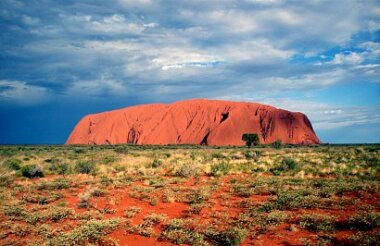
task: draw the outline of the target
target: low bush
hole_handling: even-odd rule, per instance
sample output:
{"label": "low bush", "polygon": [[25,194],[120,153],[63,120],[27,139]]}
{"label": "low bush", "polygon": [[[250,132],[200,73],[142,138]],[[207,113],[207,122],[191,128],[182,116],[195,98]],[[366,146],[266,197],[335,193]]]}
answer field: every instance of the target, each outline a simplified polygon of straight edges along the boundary
{"label": "low bush", "polygon": [[348,242],[345,242],[345,245],[361,245],[365,246],[378,245],[380,241],[380,231],[373,231],[375,232],[366,233],[360,232],[351,236],[348,237]]}
{"label": "low bush", "polygon": [[273,211],[265,215],[262,214],[257,217],[261,223],[262,224],[266,226],[271,225],[277,225],[281,223],[285,222],[288,217],[287,213],[286,212],[278,211]]}
{"label": "low bush", "polygon": [[218,159],[223,159],[227,157],[223,154],[219,152],[213,152],[211,155],[212,158],[215,159],[213,158]]}
{"label": "low bush", "polygon": [[91,245],[107,245],[102,242],[104,236],[112,231],[120,224],[120,220],[114,219],[109,219],[107,220],[90,220],[71,231],[65,233],[61,233],[57,235],[52,238],[44,245],[46,246],[63,245],[67,246],[86,245],[87,243]]}
{"label": "low bush", "polygon": [[319,197],[312,195],[304,195],[297,193],[282,193],[284,192],[277,194],[277,199],[263,204],[258,207],[257,210],[262,211],[269,212],[273,210],[287,210],[301,208],[313,208],[321,206],[321,201]]}
{"label": "low bush", "polygon": [[294,159],[288,158],[286,158],[281,161],[281,164],[269,170],[276,176],[278,176],[280,175],[282,171],[288,171],[295,170],[298,168],[298,164]]}
{"label": "low bush", "polygon": [[163,163],[162,161],[158,159],[154,159],[150,165],[150,167],[155,168],[156,168],[160,167]]}
{"label": "low bush", "polygon": [[150,214],[145,217],[144,218],[142,223],[138,225],[134,226],[130,225],[131,224],[127,225],[127,231],[131,233],[136,233],[136,234],[149,237],[153,235],[151,234],[154,234],[154,230],[153,227],[157,225],[167,218],[166,215],[161,214],[157,214],[151,213],[153,214]]}
{"label": "low bush", "polygon": [[246,151],[244,154],[247,160],[250,160],[251,159],[255,161],[258,161],[261,155],[261,152],[258,150],[254,151]]}
{"label": "low bush", "polygon": [[180,169],[176,172],[176,176],[182,177],[186,177],[197,176],[199,174],[197,169],[189,164],[185,164],[180,167]]}
{"label": "low bush", "polygon": [[69,171],[69,165],[66,163],[59,163],[57,164],[53,164],[49,166],[49,170],[57,174],[65,176]]}
{"label": "low bush", "polygon": [[348,224],[351,230],[352,229],[363,231],[367,231],[380,226],[380,213],[373,212],[365,213],[363,211],[363,213],[355,215],[349,218],[348,223]]}
{"label": "low bush", "polygon": [[274,141],[271,145],[272,147],[276,149],[280,149],[282,146],[282,141],[281,140],[278,140]]}
{"label": "low bush", "polygon": [[280,168],[282,172],[283,171],[294,170],[298,167],[298,163],[293,159],[289,158],[286,158],[282,160]]}
{"label": "low bush", "polygon": [[217,231],[208,231],[205,233],[207,237],[211,239],[215,244],[216,245],[227,245],[232,246],[239,245],[245,238],[247,234],[247,230],[233,227],[225,231],[215,232]]}
{"label": "low bush", "polygon": [[210,175],[213,176],[220,176],[225,175],[229,173],[231,169],[231,165],[229,163],[223,162],[218,164],[214,164],[211,166],[211,170]]}
{"label": "low bush", "polygon": [[195,192],[189,194],[189,203],[192,204],[201,204],[209,199],[210,194],[209,193],[206,189],[201,189],[194,191]]}
{"label": "low bush", "polygon": [[334,219],[333,217],[321,214],[308,214],[301,216],[300,221],[301,222],[299,222],[301,226],[309,230],[314,232],[321,231],[329,231],[334,230]]}
{"label": "low bush", "polygon": [[44,174],[42,168],[34,164],[30,164],[32,165],[28,165],[22,166],[20,171],[21,171],[22,176],[29,178],[45,177],[44,176]]}
{"label": "low bush", "polygon": [[18,217],[23,216],[27,213],[21,205],[16,205],[12,204],[14,205],[10,205],[2,207],[2,210],[5,215],[12,217]]}
{"label": "low bush", "polygon": [[11,158],[6,160],[5,160],[3,164],[4,167],[10,170],[12,170],[16,171],[20,170],[21,166],[21,161],[19,159]]}
{"label": "low bush", "polygon": [[127,154],[128,152],[128,148],[129,147],[125,146],[119,145],[121,146],[116,146],[114,149],[115,152],[119,154]]}
{"label": "low bush", "polygon": [[62,198],[62,195],[58,193],[51,193],[48,195],[40,195],[37,193],[33,193],[25,195],[22,197],[22,201],[30,203],[34,203],[42,205],[48,204],[55,201],[60,200],[58,199]]}
{"label": "low bush", "polygon": [[116,157],[112,155],[113,156],[109,155],[111,156],[106,156],[103,158],[103,162],[102,163],[106,164],[110,164],[115,162],[117,161],[117,157]]}
{"label": "low bush", "polygon": [[69,180],[67,179],[62,178],[58,178],[51,181],[46,181],[37,183],[34,187],[38,190],[59,190],[66,189],[71,187],[71,184]]}
{"label": "low bush", "polygon": [[124,211],[124,216],[128,218],[132,218],[133,217],[142,211],[143,210],[139,207],[137,207],[133,206],[129,208]]}
{"label": "low bush", "polygon": [[165,240],[167,240],[176,244],[201,245],[208,245],[208,244],[205,240],[203,235],[191,229],[189,225],[184,220],[180,219],[173,219],[164,224],[164,229],[161,234],[160,239]]}
{"label": "low bush", "polygon": [[92,162],[86,161],[79,161],[75,166],[75,171],[78,173],[87,174],[94,173],[96,170],[96,164]]}
{"label": "low bush", "polygon": [[0,174],[0,187],[2,186],[6,186],[10,184],[11,184],[13,178],[10,175],[6,174]]}
{"label": "low bush", "polygon": [[49,219],[55,222],[62,220],[72,215],[73,214],[73,210],[69,208],[59,207],[55,207],[50,210],[48,215]]}

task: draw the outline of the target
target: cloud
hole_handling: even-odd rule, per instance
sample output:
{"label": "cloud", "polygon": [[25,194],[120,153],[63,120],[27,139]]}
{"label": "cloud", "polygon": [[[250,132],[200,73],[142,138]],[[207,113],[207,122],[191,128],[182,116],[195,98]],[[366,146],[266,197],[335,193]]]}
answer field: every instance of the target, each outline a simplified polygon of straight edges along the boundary
{"label": "cloud", "polygon": [[209,67],[216,66],[219,64],[225,62],[221,59],[216,57],[205,52],[174,48],[164,48],[159,53],[156,58],[152,59],[152,62],[159,65],[162,70],[174,69],[178,69],[186,67]]}
{"label": "cloud", "polygon": [[363,62],[364,58],[359,54],[355,52],[351,52],[347,54],[343,53],[335,54],[334,59],[328,63],[336,65],[339,64],[359,64]]}
{"label": "cloud", "polygon": [[[27,104],[31,101],[48,102],[51,95],[62,100],[71,100],[79,98],[83,101],[104,101],[123,100],[131,94],[145,102],[176,100],[193,97],[236,99],[255,98],[265,102],[274,98],[284,98],[283,105],[290,106],[290,100],[296,100],[294,109],[310,113],[312,121],[321,129],[330,129],[346,124],[365,124],[359,116],[375,115],[380,109],[359,108],[331,103],[322,103],[328,99],[310,102],[297,100],[302,95],[309,94],[314,95],[321,90],[339,90],[339,86],[354,84],[371,85],[380,83],[379,55],[380,51],[378,36],[379,10],[377,1],[369,0],[365,2],[350,0],[345,2],[323,1],[250,0],[168,1],[137,0],[85,1],[27,1],[21,2],[5,0],[0,13],[0,20],[3,25],[0,42],[2,68],[0,72],[2,102],[18,101]],[[364,105],[359,97],[353,104]],[[330,101],[339,100],[333,97]]]}
{"label": "cloud", "polygon": [[18,104],[23,106],[27,106],[39,104],[47,101],[50,97],[48,89],[38,86],[30,85],[25,82],[21,81],[0,80],[0,102],[5,103],[13,103]]}
{"label": "cloud", "polygon": [[138,43],[134,42],[125,42],[120,40],[112,41],[99,41],[95,40],[93,41],[86,41],[83,43],[83,47],[87,49],[92,49],[97,51],[98,52],[110,52],[131,51],[135,51],[142,47]]}
{"label": "cloud", "polygon": [[78,96],[77,100],[82,100],[87,97],[98,98],[96,97],[104,98],[112,96],[126,96],[129,92],[125,85],[119,81],[114,80],[107,75],[103,75],[99,80],[82,80],[74,81],[66,93],[70,98],[74,95]]}
{"label": "cloud", "polygon": [[142,7],[147,6],[153,4],[153,1],[151,0],[119,0],[119,4],[120,2],[123,6],[130,7]]}
{"label": "cloud", "polygon": [[223,61],[208,61],[206,62],[191,62],[183,63],[171,64],[162,66],[162,70],[177,69],[181,69],[187,67],[196,67],[200,68],[213,67],[226,63]]}
{"label": "cloud", "polygon": [[107,16],[94,16],[90,14],[84,14],[86,15],[78,14],[74,15],[70,14],[60,14],[60,16],[63,20],[69,24],[69,29],[74,32],[91,33],[97,33],[105,35],[126,34],[139,34],[147,28],[152,27],[153,23],[148,23],[148,26],[145,24],[126,19],[124,15],[120,14],[115,14]]}
{"label": "cloud", "polygon": [[102,20],[94,21],[90,21],[89,25],[90,29],[96,32],[109,33],[138,33],[142,32],[145,28],[144,25],[142,25],[135,23],[127,22],[124,16],[116,14],[113,15],[108,17],[104,17]]}
{"label": "cloud", "polygon": [[372,106],[362,107],[345,106],[323,103],[310,100],[300,100],[284,98],[278,98],[274,99],[264,99],[263,102],[281,108],[293,111],[297,111],[305,113],[312,121],[314,129],[319,130],[329,130],[357,125],[376,124],[380,124],[380,108]]}
{"label": "cloud", "polygon": [[39,23],[41,21],[37,18],[25,15],[23,17],[22,15],[22,20],[25,24],[30,25],[35,25]]}
{"label": "cloud", "polygon": [[246,0],[246,2],[256,4],[265,4],[265,5],[269,4],[273,4],[282,2],[282,0]]}

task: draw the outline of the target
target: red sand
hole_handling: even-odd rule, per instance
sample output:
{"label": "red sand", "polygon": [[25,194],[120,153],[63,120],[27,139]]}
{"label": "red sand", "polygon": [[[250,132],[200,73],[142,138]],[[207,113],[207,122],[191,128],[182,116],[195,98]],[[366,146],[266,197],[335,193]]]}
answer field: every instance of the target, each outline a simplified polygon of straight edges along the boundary
{"label": "red sand", "polygon": [[259,133],[261,143],[271,143],[278,140],[288,144],[317,144],[321,142],[316,135],[308,118],[302,113],[283,110],[271,106],[254,103],[199,99],[182,101],[171,104],[152,104],[129,107],[122,109],[85,116],[76,126],[65,144],[120,144],[124,143],[135,144],[195,144],[218,145],[224,146],[229,145],[242,145],[246,144],[241,140],[243,133]]}

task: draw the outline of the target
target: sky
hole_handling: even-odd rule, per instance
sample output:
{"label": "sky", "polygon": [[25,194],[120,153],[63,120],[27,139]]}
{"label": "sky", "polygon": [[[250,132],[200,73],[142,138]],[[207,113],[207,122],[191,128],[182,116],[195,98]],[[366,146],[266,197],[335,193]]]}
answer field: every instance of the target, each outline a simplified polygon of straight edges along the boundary
{"label": "sky", "polygon": [[0,0],[0,144],[63,144],[77,122],[85,115],[139,104],[161,102],[166,103],[194,98],[202,98],[258,102],[293,111],[303,112],[309,117],[318,136],[324,143],[380,143],[380,1],[346,1],[227,0],[107,0],[64,0]]}

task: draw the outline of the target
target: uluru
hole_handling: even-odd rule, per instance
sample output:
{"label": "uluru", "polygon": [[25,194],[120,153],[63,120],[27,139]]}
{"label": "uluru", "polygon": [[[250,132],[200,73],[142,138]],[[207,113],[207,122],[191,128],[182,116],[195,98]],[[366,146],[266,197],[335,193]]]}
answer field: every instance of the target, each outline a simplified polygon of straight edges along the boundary
{"label": "uluru", "polygon": [[180,144],[197,144],[219,146],[226,146],[231,145],[238,146],[245,145],[241,134],[248,133],[258,133],[261,143],[267,144],[279,140],[287,144],[316,144],[320,143],[307,116],[299,112],[293,112],[258,103],[200,99],[193,99],[167,104],[149,104],[133,106],[111,111],[87,115],[80,120],[68,138],[66,144],[144,144],[157,145]]}

